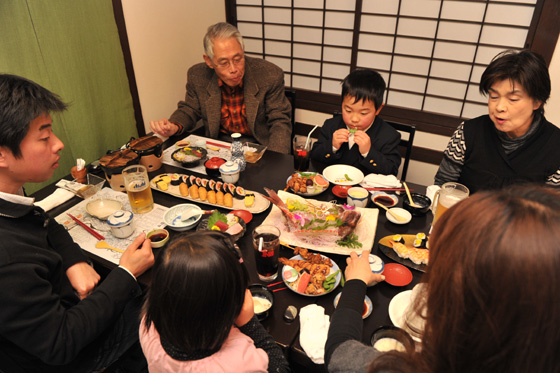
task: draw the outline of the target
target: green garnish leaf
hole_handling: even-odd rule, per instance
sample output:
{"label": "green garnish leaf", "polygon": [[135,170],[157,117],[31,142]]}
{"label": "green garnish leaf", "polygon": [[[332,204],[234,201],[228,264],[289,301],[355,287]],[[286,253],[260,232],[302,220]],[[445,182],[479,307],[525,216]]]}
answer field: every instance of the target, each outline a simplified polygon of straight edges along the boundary
{"label": "green garnish leaf", "polygon": [[354,133],[358,130],[355,128],[351,129],[349,131],[350,134],[356,134]]}
{"label": "green garnish leaf", "polygon": [[214,210],[214,211],[211,215],[208,220],[208,227],[213,227],[216,223],[217,221],[221,221],[227,224],[227,217],[225,214],[221,213],[217,210]]}
{"label": "green garnish leaf", "polygon": [[349,234],[344,240],[339,240],[335,242],[340,246],[356,249],[362,247],[362,242],[361,244],[358,240],[358,236],[354,233]]}
{"label": "green garnish leaf", "polygon": [[344,175],[347,181],[354,181],[347,175],[349,174],[346,174]]}

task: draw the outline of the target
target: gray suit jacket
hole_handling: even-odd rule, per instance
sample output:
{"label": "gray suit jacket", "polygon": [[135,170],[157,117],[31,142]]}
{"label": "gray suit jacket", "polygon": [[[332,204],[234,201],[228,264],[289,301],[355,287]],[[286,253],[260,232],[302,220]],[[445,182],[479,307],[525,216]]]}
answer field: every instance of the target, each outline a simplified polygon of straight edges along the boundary
{"label": "gray suit jacket", "polygon": [[[262,59],[253,58],[245,56],[244,95],[248,125],[256,140],[271,150],[289,154],[291,146],[291,108],[289,100],[285,97],[284,76],[283,71],[275,65]],[[186,132],[194,129],[198,120],[202,119],[207,137],[218,138],[220,130],[221,91],[218,85],[218,75],[203,62],[188,69],[185,100],[178,103],[178,107],[168,120],[181,124]]]}

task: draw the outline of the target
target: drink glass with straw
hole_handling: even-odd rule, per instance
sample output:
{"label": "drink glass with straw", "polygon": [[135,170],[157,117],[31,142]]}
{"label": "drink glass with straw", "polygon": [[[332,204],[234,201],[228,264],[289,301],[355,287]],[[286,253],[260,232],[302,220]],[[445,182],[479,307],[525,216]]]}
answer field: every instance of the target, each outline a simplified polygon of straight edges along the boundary
{"label": "drink glass with straw", "polygon": [[252,235],[253,239],[255,258],[257,272],[258,276],[261,281],[269,282],[277,278],[278,266],[278,257],[280,245],[280,232],[277,227],[270,225],[262,225],[255,228]]}

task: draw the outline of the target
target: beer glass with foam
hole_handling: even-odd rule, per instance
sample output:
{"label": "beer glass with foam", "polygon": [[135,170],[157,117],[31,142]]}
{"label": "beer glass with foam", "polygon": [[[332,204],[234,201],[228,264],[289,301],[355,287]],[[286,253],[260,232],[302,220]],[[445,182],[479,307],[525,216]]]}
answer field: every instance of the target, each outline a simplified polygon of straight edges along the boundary
{"label": "beer glass with foam", "polygon": [[441,189],[437,191],[434,197],[434,203],[432,204],[432,208],[434,215],[432,226],[436,223],[437,219],[444,213],[452,206],[461,200],[466,199],[469,195],[469,189],[465,186],[459,183],[453,182],[449,182],[442,185]]}
{"label": "beer glass with foam", "polygon": [[153,199],[146,167],[142,165],[133,165],[124,169],[122,173],[132,212],[135,214],[147,213],[153,209]]}

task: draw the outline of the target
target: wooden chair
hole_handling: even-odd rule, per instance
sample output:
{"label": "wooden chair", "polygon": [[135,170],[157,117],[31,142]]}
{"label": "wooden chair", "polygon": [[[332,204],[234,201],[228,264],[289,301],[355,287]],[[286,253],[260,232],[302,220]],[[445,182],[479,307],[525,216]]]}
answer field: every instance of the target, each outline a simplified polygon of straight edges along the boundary
{"label": "wooden chair", "polygon": [[414,137],[416,129],[415,125],[412,125],[387,121],[387,123],[394,127],[397,131],[402,132],[408,133],[408,139],[403,139],[401,136],[401,140],[399,144],[399,149],[402,155],[402,147],[405,150],[404,155],[404,160],[400,179],[405,181],[410,160]]}
{"label": "wooden chair", "polygon": [[289,101],[290,101],[291,107],[291,123],[292,125],[291,140],[290,146],[291,152],[289,153],[293,155],[293,145],[292,147],[294,136],[295,138],[295,120],[296,98],[296,91],[292,89],[288,88],[285,88],[285,94]]}

